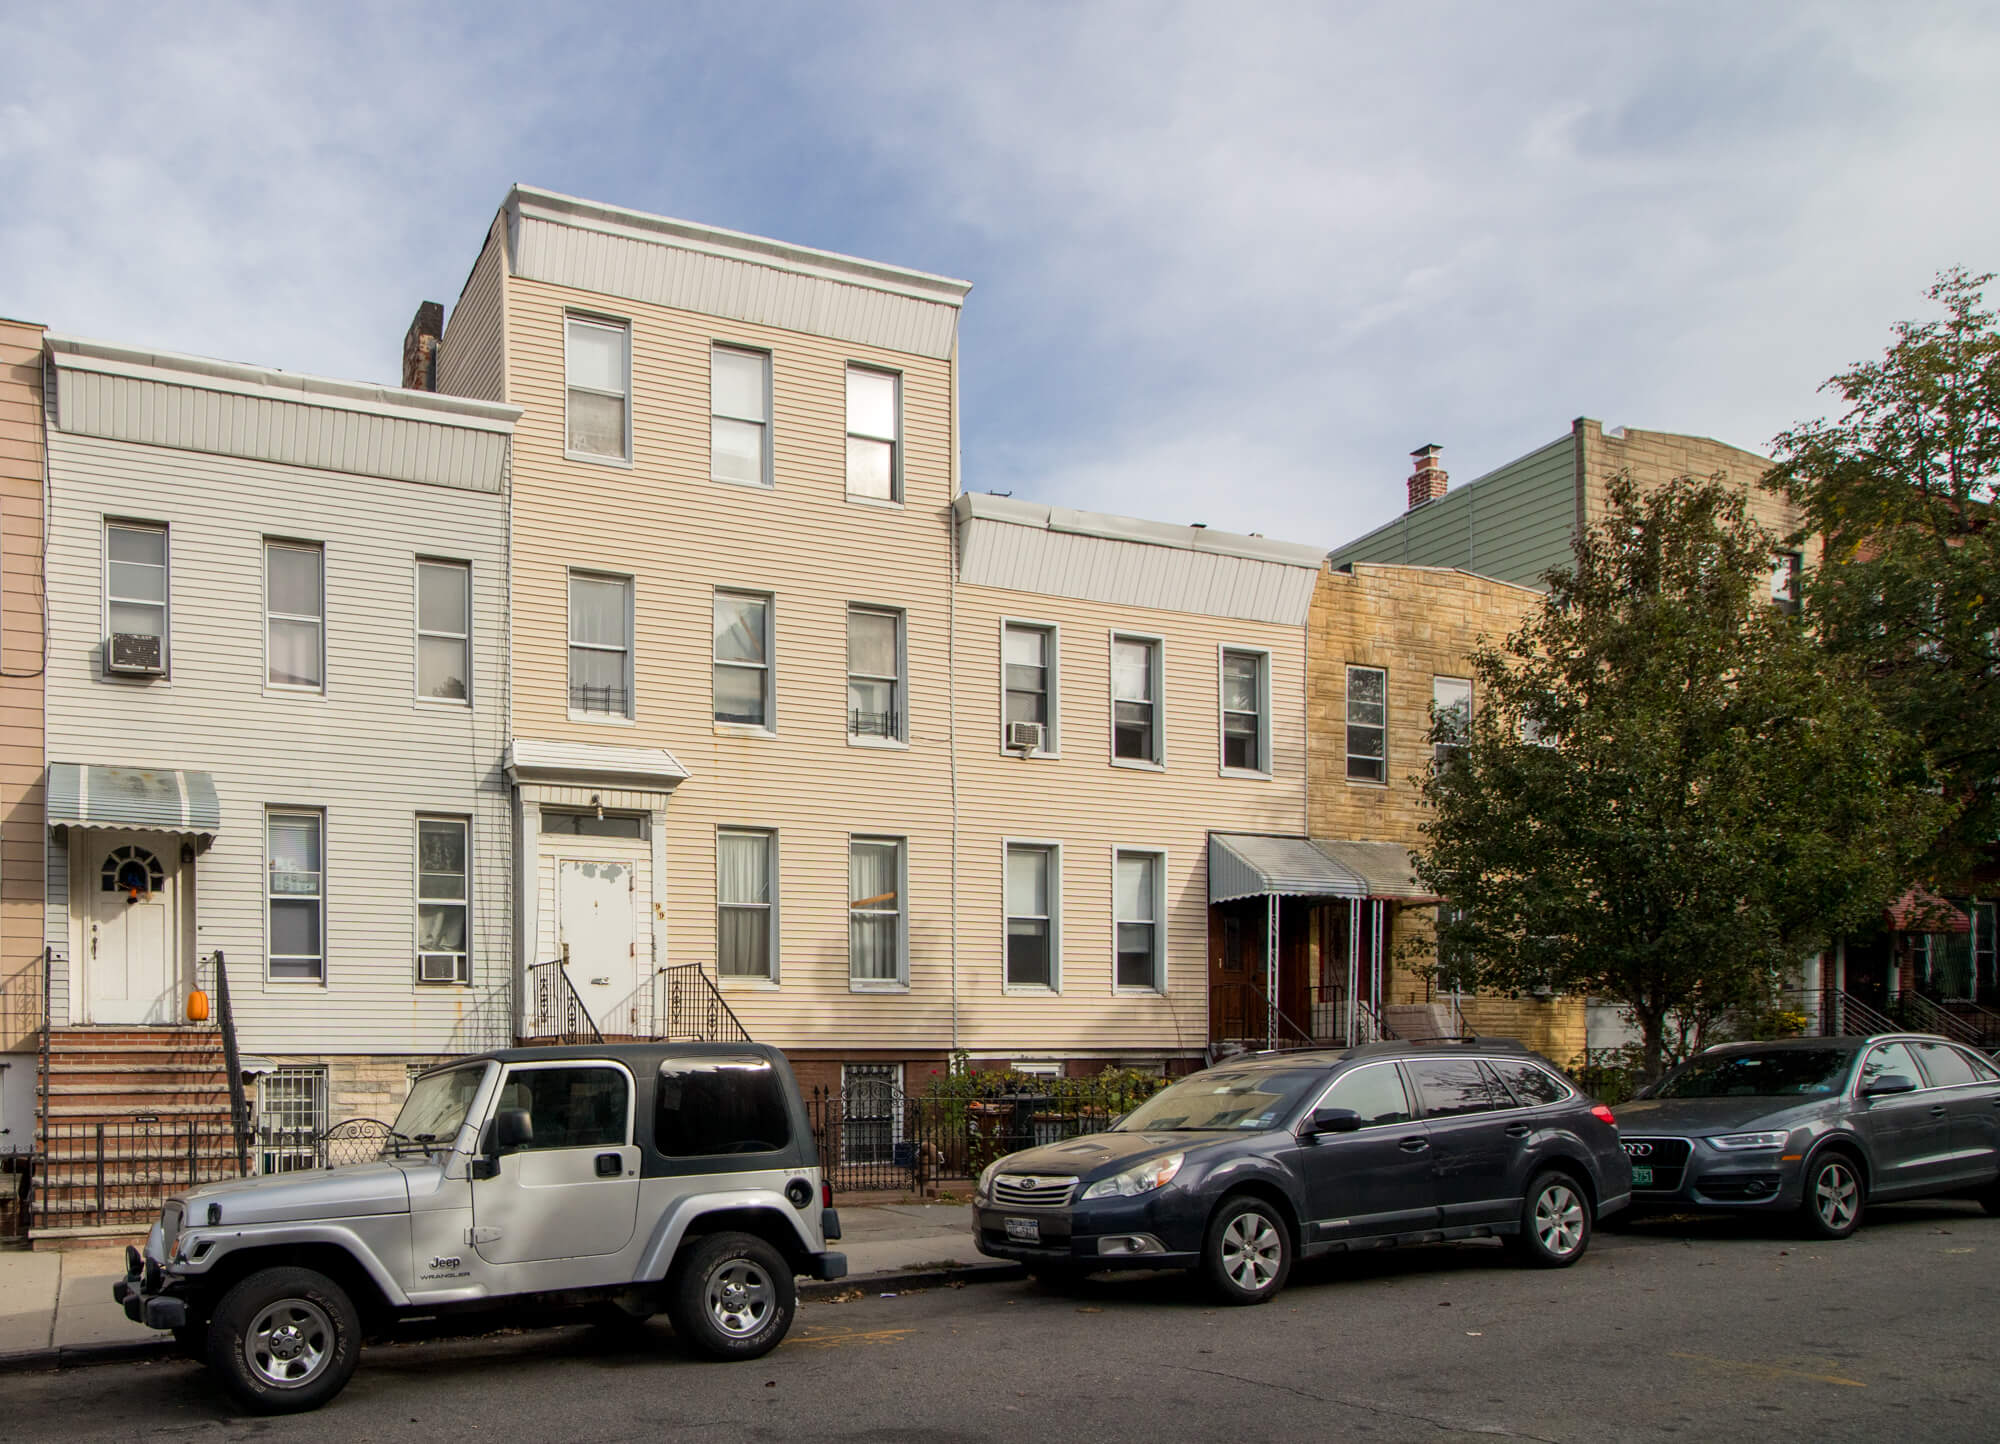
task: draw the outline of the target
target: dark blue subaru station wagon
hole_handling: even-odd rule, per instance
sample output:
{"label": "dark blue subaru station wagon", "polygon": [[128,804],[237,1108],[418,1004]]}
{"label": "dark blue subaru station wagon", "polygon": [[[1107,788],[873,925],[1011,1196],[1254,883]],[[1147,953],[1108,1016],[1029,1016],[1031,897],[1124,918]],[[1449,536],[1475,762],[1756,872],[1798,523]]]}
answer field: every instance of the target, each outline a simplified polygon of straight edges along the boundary
{"label": "dark blue subaru station wagon", "polygon": [[1565,1267],[1584,1254],[1595,1220],[1628,1205],[1631,1173],[1610,1111],[1584,1094],[1546,1060],[1507,1040],[1474,1039],[1441,1043],[1387,1042],[1350,1049],[1249,1054],[1181,1080],[1149,1100],[1110,1131],[1014,1153],[989,1165],[976,1184],[974,1224],[979,1250],[1053,1278],[1111,1269],[1198,1269],[1222,1300],[1244,1304],[1264,1302],[1282,1289],[1295,1259],[1360,1247],[1501,1236],[1529,1266]]}

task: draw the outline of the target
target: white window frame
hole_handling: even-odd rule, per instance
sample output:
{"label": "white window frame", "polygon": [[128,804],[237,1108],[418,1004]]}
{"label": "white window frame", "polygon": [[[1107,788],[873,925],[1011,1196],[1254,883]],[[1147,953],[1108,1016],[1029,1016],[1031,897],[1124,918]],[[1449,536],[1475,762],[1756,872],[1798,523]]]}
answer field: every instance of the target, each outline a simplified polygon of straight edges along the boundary
{"label": "white window frame", "polygon": [[[711,480],[727,485],[769,490],[774,488],[774,359],[771,350],[734,342],[717,340],[710,343]],[[756,359],[761,363],[763,374],[763,416],[759,418],[734,416],[715,410],[714,391],[715,357],[720,352]],[[752,482],[716,475],[713,423],[717,418],[762,426],[763,439],[759,480]]]}
{"label": "white window frame", "polygon": [[[849,873],[849,990],[855,992],[907,992],[909,988],[909,901],[908,897],[909,845],[907,836],[886,834],[852,833],[848,835]],[[857,911],[852,902],[852,876],[854,849],[856,845],[894,845],[897,850],[897,905],[893,912],[897,920],[896,975],[895,979],[864,979],[855,977],[851,920]],[[867,916],[889,916],[889,909],[860,909]]]}
{"label": "white window frame", "polygon": [[[776,608],[774,592],[749,588],[718,586],[713,589],[711,613],[711,719],[716,732],[736,735],[773,736],[778,731],[776,677]],[[714,606],[725,597],[762,603],[764,611],[763,641],[765,661],[761,664],[721,659],[714,650]],[[717,671],[725,667],[741,671],[762,671],[765,721],[761,724],[727,721],[715,716],[717,696],[715,681]]]}
{"label": "white window frame", "polygon": [[[421,987],[471,986],[474,944],[471,904],[474,865],[471,818],[462,814],[417,813],[414,820],[412,837],[415,845],[412,880],[413,896],[413,979]],[[463,836],[464,871],[461,875],[461,896],[457,899],[426,897],[421,889],[424,876],[421,838],[424,824],[447,824],[459,827]],[[437,906],[459,906],[465,913],[465,951],[459,955],[454,978],[447,980],[426,980],[422,974],[422,960],[426,955],[422,947],[422,910],[426,904]],[[444,957],[453,955],[433,952],[427,956]]]}
{"label": "white window frame", "polygon": [[[1111,766],[1147,771],[1164,771],[1167,764],[1165,727],[1164,638],[1157,635],[1124,630],[1111,630],[1107,648],[1109,737],[1108,755]],[[1150,649],[1150,682],[1152,713],[1152,756],[1148,759],[1123,758],[1117,755],[1117,707],[1120,700],[1116,691],[1116,652],[1120,642],[1142,644]]]}
{"label": "white window frame", "polygon": [[[172,625],[172,541],[170,524],[113,516],[104,516],[101,529],[101,633],[107,663],[112,632],[110,614],[113,603],[123,601],[131,605],[161,607],[161,677],[170,679],[172,667],[171,645]],[[154,533],[161,537],[162,600],[158,603],[114,597],[112,590],[110,536],[113,530]],[[101,670],[103,675],[121,680],[132,680],[109,671],[108,666]]]}
{"label": "white window frame", "polygon": [[[327,604],[328,584],[326,547],[324,543],[268,535],[262,538],[264,637],[264,687],[266,691],[306,696],[326,696],[328,689]],[[319,559],[319,609],[316,617],[299,614],[274,612],[271,600],[271,556],[273,549],[317,552]],[[319,683],[315,686],[272,681],[271,675],[271,624],[273,620],[312,622],[317,626]]]}
{"label": "white window frame", "polygon": [[[1787,613],[1798,613],[1802,606],[1803,574],[1803,556],[1798,549],[1780,548],[1771,554],[1771,600],[1778,609]],[[1781,591],[1781,572],[1783,587]]]}
{"label": "white window frame", "polygon": [[[718,824],[715,830],[714,949],[715,972],[718,984],[759,988],[776,988],[781,980],[781,956],[780,939],[781,863],[780,834],[778,829],[746,825]],[[721,898],[721,840],[728,835],[753,835],[765,838],[770,901],[766,904],[724,903]],[[767,915],[768,973],[763,976],[722,972],[721,920],[724,907],[742,910],[764,909]]]}
{"label": "white window frame", "polygon": [[[1008,836],[1002,839],[1001,898],[1001,977],[1003,993],[1034,996],[1060,995],[1062,991],[1062,842],[1052,839]],[[1008,979],[1008,954],[1009,924],[1014,915],[1010,913],[1007,899],[1008,867],[1012,852],[1018,849],[1042,850],[1049,855],[1049,910],[1046,916],[1049,928],[1049,984],[1015,983]]]}
{"label": "white window frame", "polygon": [[1065,1076],[1062,1060],[1044,1059],[1036,1060],[1010,1060],[1009,1070],[1027,1077],[1060,1078]]}
{"label": "white window frame", "polygon": [[[473,580],[471,564],[467,561],[420,555],[415,558],[413,573],[413,631],[416,639],[412,678],[414,696],[419,703],[428,706],[469,710],[473,706],[474,685],[472,659]],[[422,622],[422,592],[425,567],[455,569],[463,574],[466,600],[466,630],[463,634],[424,629]],[[422,644],[426,638],[436,640],[455,640],[461,645],[466,696],[462,700],[430,696],[422,690],[421,658]]]}
{"label": "white window frame", "polygon": [[1027,756],[1054,759],[1060,758],[1060,670],[1061,640],[1060,627],[1055,622],[1017,616],[1000,618],[998,679],[999,699],[998,750],[1002,756],[1016,757],[1020,755],[1006,747],[1007,711],[1006,640],[1009,629],[1017,628],[1044,631],[1049,639],[1046,671],[1047,719],[1044,729],[1044,745]]}
{"label": "white window frame", "polygon": [[[1273,723],[1272,686],[1273,654],[1269,648],[1226,643],[1218,645],[1216,661],[1218,773],[1225,777],[1271,780],[1273,776]],[[1228,765],[1226,721],[1228,715],[1226,678],[1227,660],[1232,655],[1258,658],[1258,709],[1259,729],[1257,766],[1249,769]]]}
{"label": "white window frame", "polygon": [[892,714],[896,720],[891,736],[874,736],[857,733],[854,729],[854,711],[850,702],[845,709],[844,727],[848,742],[853,746],[907,749],[909,734],[909,707],[907,613],[904,608],[867,602],[850,602],[845,610],[850,637],[854,617],[857,612],[888,617],[895,623],[896,675],[892,678],[869,673],[857,673],[849,666],[844,675],[850,684],[856,678],[866,681],[889,681],[894,685]]}
{"label": "white window frame", "polygon": [[[857,504],[897,508],[904,506],[904,372],[868,362],[848,361],[843,370],[843,483],[846,499]],[[847,382],[849,375],[858,371],[888,378],[893,386],[894,436],[886,437],[853,430],[853,419],[848,409]],[[884,499],[854,492],[845,454],[845,442],[849,437],[888,442],[891,448],[890,465],[890,496]]]}
{"label": "white window frame", "polygon": [[[629,468],[633,465],[633,327],[630,319],[566,308],[563,314],[564,399],[563,433],[563,454],[565,459],[600,465]],[[572,450],[569,446],[567,409],[570,390],[575,389],[602,395],[615,394],[584,387],[571,388],[568,372],[568,345],[571,325],[584,325],[622,332],[624,337],[625,385],[623,394],[625,431],[623,456],[617,456]]]}
{"label": "white window frame", "polygon": [[[1344,664],[1342,702],[1343,778],[1349,785],[1387,787],[1390,779],[1389,718],[1390,706],[1387,668],[1348,663]],[[1353,674],[1358,671],[1378,673],[1382,679],[1382,721],[1380,725],[1383,741],[1380,763],[1382,774],[1380,778],[1356,777],[1351,772],[1352,761],[1359,757],[1363,760],[1371,760],[1351,752],[1348,746],[1348,729],[1354,725],[1350,719],[1350,702]]]}
{"label": "white window frame", "polygon": [[[1470,740],[1474,705],[1474,679],[1444,674],[1433,674],[1433,695],[1431,705],[1431,718],[1434,726],[1440,710],[1439,695],[1439,683],[1459,684],[1463,686],[1466,710],[1464,717],[1464,741],[1455,743],[1432,742],[1432,762],[1434,767],[1441,766],[1447,759],[1447,754],[1453,751],[1463,751]],[[1386,769],[1386,743],[1385,739],[1385,773]],[[1386,709],[1386,686],[1385,682],[1385,713]]]}
{"label": "white window frame", "polygon": [[[605,724],[633,726],[636,715],[636,579],[630,574],[572,566],[565,570],[565,700],[568,720]],[[578,644],[573,639],[573,583],[578,579],[623,585],[625,595],[625,633],[623,686],[625,694],[625,706],[622,712],[603,712],[579,709],[574,704],[574,683],[571,673],[571,653],[580,646],[584,650],[604,652],[616,650],[597,644]]]}
{"label": "white window frame", "polygon": [[[264,908],[263,912],[265,981],[268,986],[326,988],[329,974],[328,837],[327,815],[323,808],[275,805],[265,807],[262,844]],[[275,893],[271,887],[271,830],[273,822],[282,819],[310,819],[318,830],[319,855],[318,892],[312,899],[318,906],[319,971],[316,977],[278,976],[272,971],[273,951],[272,903],[279,900],[293,902],[304,900],[305,895],[296,893]],[[290,958],[306,955],[284,955]]]}
{"label": "white window frame", "polygon": [[[1110,972],[1113,994],[1125,996],[1157,997],[1168,992],[1168,928],[1167,885],[1168,851],[1158,846],[1117,844],[1112,849],[1111,899],[1112,928]],[[1148,922],[1154,927],[1153,982],[1149,986],[1120,983],[1118,975],[1119,948],[1118,929],[1123,922]],[[1145,857],[1151,861],[1154,871],[1154,917],[1150,919],[1125,919],[1119,915],[1117,877],[1119,863],[1123,858]]]}

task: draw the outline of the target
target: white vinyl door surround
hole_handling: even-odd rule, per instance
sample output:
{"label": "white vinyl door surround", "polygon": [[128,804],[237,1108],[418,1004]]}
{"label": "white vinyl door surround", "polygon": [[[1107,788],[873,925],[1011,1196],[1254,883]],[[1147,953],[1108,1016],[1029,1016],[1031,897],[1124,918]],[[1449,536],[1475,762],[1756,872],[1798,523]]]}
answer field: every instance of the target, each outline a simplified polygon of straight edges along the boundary
{"label": "white vinyl door surround", "polygon": [[81,964],[83,1022],[97,1025],[158,1026],[179,1022],[178,839],[168,834],[78,828],[72,856],[76,956]]}
{"label": "white vinyl door surround", "polygon": [[608,1036],[640,1034],[650,1000],[643,993],[651,975],[651,934],[646,922],[651,903],[650,867],[644,849],[604,847],[587,853],[565,850],[544,861],[554,870],[556,942],[569,981],[600,1032]]}

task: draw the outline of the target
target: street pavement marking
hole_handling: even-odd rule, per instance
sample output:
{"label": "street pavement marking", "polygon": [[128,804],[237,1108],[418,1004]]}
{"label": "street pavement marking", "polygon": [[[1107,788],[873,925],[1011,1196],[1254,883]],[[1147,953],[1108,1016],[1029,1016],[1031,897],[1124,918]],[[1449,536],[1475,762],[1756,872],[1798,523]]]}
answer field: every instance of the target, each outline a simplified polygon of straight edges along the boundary
{"label": "street pavement marking", "polygon": [[1719,1358],[1691,1353],[1673,1352],[1669,1356],[1677,1359],[1750,1372],[1771,1380],[1791,1379],[1860,1388],[1867,1387],[1863,1382],[1835,1375],[1814,1373],[1777,1365]]}
{"label": "street pavement marking", "polygon": [[903,1328],[870,1331],[848,1330],[820,1333],[809,1331],[796,1335],[789,1341],[790,1345],[826,1348],[857,1344],[876,1344],[895,1341],[914,1333],[915,1329]]}

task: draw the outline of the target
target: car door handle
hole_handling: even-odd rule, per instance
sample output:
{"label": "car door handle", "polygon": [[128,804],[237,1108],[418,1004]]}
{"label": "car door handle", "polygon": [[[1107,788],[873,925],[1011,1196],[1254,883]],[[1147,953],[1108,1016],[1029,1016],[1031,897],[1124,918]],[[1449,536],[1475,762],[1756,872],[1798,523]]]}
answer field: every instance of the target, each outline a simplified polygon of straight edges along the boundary
{"label": "car door handle", "polygon": [[1428,1147],[1428,1141],[1421,1137],[1410,1137],[1401,1141],[1399,1145],[1402,1151],[1413,1153],[1421,1152]]}
{"label": "car door handle", "polygon": [[1518,1139],[1527,1137],[1531,1130],[1528,1124],[1522,1123],[1509,1124],[1505,1131],[1508,1137]]}
{"label": "car door handle", "polygon": [[1946,1107],[1942,1105],[1933,1105],[1929,1111],[1932,1117],[1943,1117],[1948,1111]]}
{"label": "car door handle", "polygon": [[600,1177],[619,1177],[624,1171],[624,1160],[619,1153],[602,1153],[596,1156],[595,1163],[596,1175]]}

